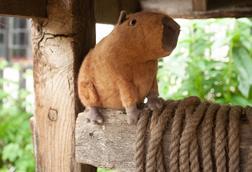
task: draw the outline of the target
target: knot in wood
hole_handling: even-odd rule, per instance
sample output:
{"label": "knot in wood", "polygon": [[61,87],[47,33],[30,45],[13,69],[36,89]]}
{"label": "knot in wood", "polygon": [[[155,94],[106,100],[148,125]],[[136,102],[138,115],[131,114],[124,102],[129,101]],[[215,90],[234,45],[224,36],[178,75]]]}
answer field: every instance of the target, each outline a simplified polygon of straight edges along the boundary
{"label": "knot in wood", "polygon": [[50,121],[57,121],[58,115],[58,111],[56,109],[50,108],[48,113],[48,117]]}

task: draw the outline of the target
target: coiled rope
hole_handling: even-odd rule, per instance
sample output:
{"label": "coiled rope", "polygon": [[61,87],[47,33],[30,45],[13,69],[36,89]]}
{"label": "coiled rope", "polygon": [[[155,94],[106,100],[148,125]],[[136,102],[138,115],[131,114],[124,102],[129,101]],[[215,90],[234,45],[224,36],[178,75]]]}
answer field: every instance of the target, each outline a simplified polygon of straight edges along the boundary
{"label": "coiled rope", "polygon": [[[220,105],[207,102],[200,102],[199,98],[195,97],[190,97],[180,101],[166,101],[161,109],[158,109],[152,112],[148,109],[143,110],[137,125],[137,133],[135,157],[136,167],[136,172],[201,172],[210,172],[214,171],[219,172],[240,172],[240,143],[239,130],[240,119],[243,114],[246,115],[252,130],[252,108],[242,108],[238,106],[234,106]],[[170,133],[169,155],[165,155],[169,160],[169,164],[164,164],[164,149],[163,136],[168,129]],[[250,149],[248,163],[246,166],[246,172],[252,172],[252,145]]]}

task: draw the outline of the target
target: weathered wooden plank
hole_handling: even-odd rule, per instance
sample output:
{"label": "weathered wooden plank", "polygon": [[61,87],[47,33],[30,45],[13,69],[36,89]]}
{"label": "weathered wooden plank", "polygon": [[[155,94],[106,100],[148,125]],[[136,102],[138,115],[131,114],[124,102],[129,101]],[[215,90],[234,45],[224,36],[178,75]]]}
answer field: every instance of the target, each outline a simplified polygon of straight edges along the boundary
{"label": "weathered wooden plank", "polygon": [[175,16],[184,16],[185,14],[189,15],[192,11],[193,10],[192,1],[184,0],[177,1],[175,0],[144,0],[146,1],[141,1],[142,10],[143,9],[149,11],[163,12],[174,17]]}
{"label": "weathered wooden plank", "polygon": [[[121,10],[125,10],[129,13],[133,13],[142,10],[154,11],[166,13],[170,15],[175,18],[207,18],[230,17],[247,17],[252,16],[252,5],[249,0],[237,1],[239,0],[232,1],[224,0],[226,1],[206,0],[193,0],[191,1],[185,0],[128,0],[95,0],[95,11],[96,21],[100,23],[106,23],[115,24]],[[0,0],[0,15],[11,15],[25,17],[40,17],[44,18],[48,16],[47,15],[46,0],[38,0],[34,1],[30,0],[25,0],[21,1],[17,0]],[[67,6],[69,0],[65,0],[65,5]]]}
{"label": "weathered wooden plank", "polygon": [[141,1],[141,6],[143,10],[145,10],[159,12],[165,13],[175,18],[186,18],[190,19],[205,18],[210,18],[231,17],[247,17],[252,16],[252,4],[245,1],[243,1],[247,3],[246,4],[245,6],[243,2],[239,1],[239,3],[235,3],[232,1],[228,1],[228,3],[216,5],[214,7],[210,2],[209,6],[210,6],[208,10],[208,4],[207,6],[207,10],[205,11],[194,11],[194,9],[192,1],[182,0],[179,1],[175,0],[143,0],[145,1]]}
{"label": "weathered wooden plank", "polygon": [[107,23],[114,24],[116,23],[121,10],[125,10],[129,13],[133,13],[139,11],[140,11],[140,4],[138,0],[126,0],[128,1],[122,0],[95,0],[95,11],[96,21],[99,23]]}
{"label": "weathered wooden plank", "polygon": [[[128,125],[126,115],[124,112],[120,111],[108,110],[102,110],[102,114],[103,114],[106,120],[104,125],[95,125],[91,123],[87,123],[85,116],[85,113],[80,113],[77,119],[75,135],[76,143],[76,158],[77,162],[90,164],[101,167],[116,169],[129,172],[135,171],[134,164],[134,148],[136,136],[136,127]],[[247,121],[241,121],[241,141],[240,145],[241,155],[241,160],[242,168],[244,168],[244,164],[246,164],[248,160],[247,155],[248,150],[252,143],[252,135]],[[170,133],[166,132],[164,139],[164,143],[169,146],[169,137]],[[168,146],[166,146],[165,145],[164,150],[166,152],[165,161],[168,165],[168,150]]]}
{"label": "weathered wooden plank", "polygon": [[47,16],[47,11],[46,4],[47,0],[21,0],[0,0],[0,14],[3,15],[24,16],[22,17],[41,17],[43,18]]}
{"label": "weathered wooden plank", "polygon": [[95,28],[94,7],[93,0],[48,0],[48,19],[42,19],[34,18],[32,26],[32,40],[33,44],[35,92],[36,104],[34,126],[33,128],[35,148],[38,172],[78,172],[82,171],[89,172],[95,172],[96,168],[89,166],[82,166],[76,162],[74,156],[75,144],[74,136],[75,122],[77,114],[82,108],[77,95],[76,83],[79,67],[84,56],[95,43]]}
{"label": "weathered wooden plank", "polygon": [[209,0],[192,0],[193,11],[206,11],[207,9],[207,1]]}

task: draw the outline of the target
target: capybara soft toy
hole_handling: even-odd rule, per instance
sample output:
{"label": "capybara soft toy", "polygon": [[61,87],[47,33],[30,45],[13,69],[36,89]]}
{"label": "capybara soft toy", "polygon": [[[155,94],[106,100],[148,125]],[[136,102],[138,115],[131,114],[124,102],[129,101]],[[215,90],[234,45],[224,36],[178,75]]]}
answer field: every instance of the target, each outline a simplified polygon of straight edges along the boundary
{"label": "capybara soft toy", "polygon": [[128,116],[128,123],[133,124],[137,122],[140,111],[137,106],[140,103],[147,97],[148,101],[147,103],[150,108],[154,109],[160,105],[158,97],[158,93],[156,76],[157,72],[157,60],[161,57],[168,56],[176,46],[180,28],[178,24],[170,17],[163,14],[151,12],[143,12],[127,15],[125,11],[122,11],[120,15],[119,19],[112,32],[97,44],[94,49],[90,50],[81,66],[78,78],[78,91],[81,102],[85,105],[89,120],[96,123],[103,123],[103,118],[98,109],[98,107],[120,109],[125,108]]}

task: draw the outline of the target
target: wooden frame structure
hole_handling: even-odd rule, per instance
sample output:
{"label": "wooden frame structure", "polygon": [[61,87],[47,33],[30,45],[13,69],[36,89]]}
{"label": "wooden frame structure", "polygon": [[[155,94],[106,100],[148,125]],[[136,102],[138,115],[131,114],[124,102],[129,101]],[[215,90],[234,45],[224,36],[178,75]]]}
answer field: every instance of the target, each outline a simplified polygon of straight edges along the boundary
{"label": "wooden frame structure", "polygon": [[127,1],[119,0],[96,0],[94,4],[94,0],[38,0],[34,1],[30,0],[0,0],[0,14],[32,18],[33,24],[32,28],[33,40],[34,73],[34,77],[36,100],[36,113],[31,121],[33,132],[33,138],[35,149],[37,168],[37,172],[81,172],[79,171],[91,172],[96,171],[96,168],[91,166],[78,164],[75,159],[75,145],[74,133],[77,114],[83,109],[77,96],[76,85],[77,73],[84,56],[95,43],[95,14],[98,22],[109,23],[114,23],[121,9],[131,12],[142,10],[147,10],[163,12],[167,13],[175,17],[196,18],[209,17],[231,17],[252,16],[252,6],[249,0],[244,0],[245,6],[235,5],[229,8],[228,1],[215,7],[211,6],[218,0],[194,0],[190,1],[184,0],[179,1],[175,0],[147,0],[137,1],[131,0]]}
{"label": "wooden frame structure", "polygon": [[[130,13],[139,11],[144,10],[154,11],[166,13],[173,17],[178,18],[206,18],[229,17],[245,17],[252,16],[252,2],[249,0],[225,0],[221,1],[215,0],[179,0],[181,1],[173,0],[110,0],[94,0],[94,10],[95,14],[96,22],[103,23],[115,23],[119,14],[121,10],[125,10]],[[47,7],[50,3],[50,1],[44,0],[35,0],[37,1],[25,0],[21,1],[15,0],[0,0],[1,5],[0,8],[0,15],[10,15],[22,17],[41,18],[48,18],[49,12]],[[65,6],[68,6],[71,0],[61,0]]]}

